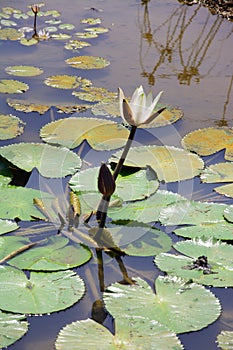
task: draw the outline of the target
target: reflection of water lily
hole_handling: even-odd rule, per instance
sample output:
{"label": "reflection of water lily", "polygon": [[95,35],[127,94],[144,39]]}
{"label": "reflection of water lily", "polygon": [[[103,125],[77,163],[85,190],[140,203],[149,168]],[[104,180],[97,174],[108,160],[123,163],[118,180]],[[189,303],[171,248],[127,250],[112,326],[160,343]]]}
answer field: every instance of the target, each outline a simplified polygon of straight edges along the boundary
{"label": "reflection of water lily", "polygon": [[121,88],[119,88],[119,95],[120,109],[121,115],[123,120],[130,125],[137,126],[150,123],[154,118],[164,110],[164,108],[156,112],[154,110],[158,102],[163,91],[162,91],[156,96],[154,100],[151,92],[146,96],[142,86],[141,86],[135,90],[132,97],[130,102],[127,101]]}

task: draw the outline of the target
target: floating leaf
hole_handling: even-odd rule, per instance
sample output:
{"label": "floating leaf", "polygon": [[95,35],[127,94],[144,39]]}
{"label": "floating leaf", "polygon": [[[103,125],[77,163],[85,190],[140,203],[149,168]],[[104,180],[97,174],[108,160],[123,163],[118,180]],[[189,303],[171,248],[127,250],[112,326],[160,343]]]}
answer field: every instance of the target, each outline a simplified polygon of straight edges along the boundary
{"label": "floating leaf", "polygon": [[165,277],[159,276],[155,281],[156,296],[151,288],[144,280],[136,277],[134,285],[125,285],[117,283],[110,286],[104,294],[104,301],[107,309],[115,319],[124,315],[130,316],[133,318],[138,318],[143,317],[149,321],[154,320],[167,327],[176,333],[180,333],[200,330],[216,320],[220,316],[221,309],[219,301],[210,291],[195,283],[188,282],[176,277],[169,276]]}
{"label": "floating leaf", "polygon": [[30,87],[26,84],[22,82],[16,80],[12,80],[5,79],[1,80],[0,81],[0,93],[6,93],[10,94],[17,93],[22,93],[28,90],[29,88]]}
{"label": "floating leaf", "polygon": [[43,70],[37,67],[31,66],[9,66],[5,68],[6,72],[11,75],[20,76],[37,76],[43,73]]}
{"label": "floating leaf", "polygon": [[5,235],[7,236],[0,237],[0,260],[4,259],[3,260],[11,254],[21,249],[22,247],[27,246],[31,243],[29,239],[23,237],[11,236]]}
{"label": "floating leaf", "polygon": [[14,138],[18,136],[23,133],[24,129],[24,127],[23,127],[25,123],[21,120],[15,116],[11,115],[6,115],[0,114],[0,140],[5,140]]}
{"label": "floating leaf", "polygon": [[34,38],[26,39],[28,38],[23,38],[20,40],[20,44],[21,44],[25,46],[30,46],[38,44],[38,40]]}
{"label": "floating leaf", "polygon": [[66,24],[64,23],[59,25],[59,29],[62,29],[71,30],[75,29],[75,26],[72,24]]}
{"label": "floating leaf", "polygon": [[219,333],[217,337],[217,341],[218,347],[222,349],[223,350],[232,350],[233,348],[233,331],[221,331],[221,333]]}
{"label": "floating leaf", "polygon": [[102,22],[100,18],[96,18],[88,17],[89,18],[85,18],[80,21],[80,23],[92,25],[100,24]]}
{"label": "floating leaf", "polygon": [[42,176],[55,178],[64,177],[68,175],[74,174],[81,166],[81,161],[80,157],[71,151],[63,147],[63,148],[40,143],[20,143],[16,144],[12,144],[7,146],[0,147],[0,155],[21,169],[30,172],[35,166]]}
{"label": "floating leaf", "polygon": [[119,102],[117,101],[112,101],[110,102],[100,102],[96,104],[91,107],[92,113],[95,115],[99,115],[109,117],[118,117],[120,112],[119,111]]}
{"label": "floating leaf", "polygon": [[1,200],[0,205],[0,217],[4,219],[13,219],[18,218],[22,220],[30,220],[34,217],[44,219],[44,217],[35,207],[33,203],[33,198],[41,198],[51,200],[53,197],[47,193],[41,192],[41,191],[28,188],[20,187],[0,187],[0,196]]}
{"label": "floating leaf", "polygon": [[71,38],[71,35],[69,35],[64,33],[60,33],[58,34],[52,34],[51,37],[56,40],[66,40]]}
{"label": "floating leaf", "polygon": [[[175,249],[185,255],[175,255],[166,253],[162,253],[156,256],[155,261],[156,265],[163,271],[165,271],[169,274],[181,277],[187,280],[192,280],[196,283],[218,287],[222,287],[233,286],[233,273],[232,266],[233,246],[222,242],[209,239],[210,240],[193,239],[195,240],[190,240],[178,242],[174,246]],[[208,265],[203,267],[197,263],[199,257],[207,257]]]}
{"label": "floating leaf", "polygon": [[122,205],[114,207],[110,207],[108,211],[108,216],[115,220],[132,220],[146,223],[158,221],[161,209],[172,203],[175,203],[180,201],[184,198],[179,195],[171,192],[158,190],[155,194],[151,195],[148,199],[142,201],[130,202],[123,203]]}
{"label": "floating leaf", "polygon": [[126,314],[124,318],[119,318],[115,321],[116,325],[116,331],[114,335],[105,327],[91,319],[74,322],[65,326],[59,333],[55,345],[56,350],[86,350],[87,348],[92,349],[100,347],[102,350],[117,349],[122,348],[147,350],[145,349],[157,350],[155,349],[166,350],[182,350],[183,348],[179,340],[174,333],[171,332],[163,326],[156,322],[151,322],[142,316],[138,319],[130,317]]}
{"label": "floating leaf", "polygon": [[169,205],[163,208],[160,213],[159,220],[162,224],[167,225],[178,225],[191,224],[189,225],[208,223],[218,223],[216,222],[224,223],[225,221],[223,215],[224,211],[227,207],[227,205],[219,203],[203,202],[198,202],[185,200],[174,204]]}
{"label": "floating leaf", "polygon": [[90,146],[96,150],[107,150],[119,148],[124,146],[129,134],[128,130],[122,126],[116,123],[102,119],[90,118],[69,118],[67,119],[62,119],[48,124],[41,128],[40,135],[44,141],[53,144],[59,144],[66,147],[71,148],[75,148],[81,144],[86,139]]}
{"label": "floating leaf", "polygon": [[[159,184],[156,178],[150,179],[149,177],[150,173],[150,169],[146,170],[141,170],[132,174],[125,176],[119,175],[116,182],[116,186],[115,195],[126,201],[141,199],[149,197],[153,193],[158,189]],[[77,173],[70,179],[69,184],[73,191],[80,192],[98,192],[98,188],[97,183],[99,171],[99,167],[94,167]]]}
{"label": "floating leaf", "polygon": [[172,242],[170,237],[160,230],[147,225],[135,222],[130,221],[126,222],[124,226],[118,225],[114,225],[107,228],[117,246],[121,248],[126,254],[136,256],[150,256],[159,254],[161,252],[166,252],[170,250]]}
{"label": "floating leaf", "polygon": [[15,222],[8,220],[4,220],[0,219],[0,235],[10,232],[17,230],[19,227],[16,222]]}
{"label": "floating leaf", "polygon": [[8,261],[9,264],[16,267],[20,269],[32,270],[41,271],[48,271],[67,270],[67,269],[79,266],[87,262],[91,257],[91,253],[89,249],[79,244],[75,243],[69,246],[69,239],[65,237],[61,236],[55,236],[50,238],[44,242],[28,250],[13,258]]}
{"label": "floating leaf", "polygon": [[3,28],[5,29],[0,29],[0,40],[9,40],[16,41],[21,39],[22,35],[22,33],[18,32],[16,29],[12,28]]}
{"label": "floating leaf", "polygon": [[79,98],[79,99],[91,102],[101,101],[104,102],[108,102],[115,101],[117,97],[117,94],[113,92],[111,92],[104,88],[100,88],[91,86],[92,87],[86,87],[81,89],[84,91],[81,91],[77,92],[75,91],[71,94],[73,95]]}
{"label": "floating leaf", "polygon": [[219,151],[225,149],[225,159],[231,161],[233,160],[233,129],[229,128],[205,128],[203,129],[196,130],[188,134],[183,138],[182,142],[183,146],[189,150],[194,152],[202,156],[210,155]]}
{"label": "floating leaf", "polygon": [[99,34],[107,33],[109,30],[108,28],[100,27],[92,27],[88,28],[85,28],[84,30],[89,32],[93,32]]}
{"label": "floating leaf", "polygon": [[224,213],[223,214],[225,219],[231,223],[233,223],[233,207],[232,205],[228,205],[224,211]]}
{"label": "floating leaf", "polygon": [[2,349],[9,346],[14,343],[22,337],[28,330],[28,323],[25,319],[25,315],[22,315],[6,313],[0,311],[0,345],[1,349]]}
{"label": "floating leaf", "polygon": [[1,266],[0,271],[0,279],[5,282],[0,285],[0,308],[3,310],[19,313],[32,314],[42,314],[54,312],[68,308],[79,300],[83,296],[85,288],[82,279],[72,271],[63,271],[46,273],[42,272],[31,272],[29,279],[22,271],[12,267],[6,266]]}
{"label": "floating leaf", "polygon": [[7,104],[11,107],[18,111],[21,111],[27,113],[33,112],[37,112],[42,115],[43,114],[47,112],[50,108],[51,107],[47,105],[43,105],[35,103],[29,101],[29,102],[22,100],[12,99],[8,98],[7,100]]}
{"label": "floating leaf", "polygon": [[69,50],[73,50],[82,49],[80,48],[91,46],[91,44],[90,43],[78,40],[70,40],[65,44],[65,48]]}
{"label": "floating leaf", "polygon": [[210,223],[206,223],[200,224],[196,226],[189,226],[178,229],[174,231],[176,235],[188,238],[202,238],[207,239],[211,237],[222,240],[233,240],[233,225],[227,222],[227,221],[224,222],[220,221],[222,222]]}
{"label": "floating leaf", "polygon": [[2,19],[0,23],[1,23],[1,25],[9,27],[16,26],[17,26],[17,23],[14,21],[10,20],[6,20]]}
{"label": "floating leaf", "polygon": [[49,77],[44,81],[46,85],[56,88],[65,89],[72,89],[78,87],[80,84],[80,82],[77,76],[62,75],[58,75],[56,76],[51,76]]}
{"label": "floating leaf", "polygon": [[160,104],[160,103],[156,105],[156,111],[160,109],[165,107],[166,109],[155,118],[151,123],[142,125],[139,127],[144,128],[153,128],[160,127],[172,124],[174,123],[183,117],[183,112],[181,109],[175,108],[173,106],[166,104]]}
{"label": "floating leaf", "polygon": [[90,105],[84,104],[81,104],[77,105],[59,105],[55,106],[58,108],[58,113],[64,113],[71,114],[76,112],[81,113],[79,112],[83,112],[90,108]]}
{"label": "floating leaf", "polygon": [[[188,179],[192,178],[200,173],[204,165],[203,161],[196,155],[182,149],[169,146],[142,146],[138,147],[132,147],[129,152],[126,158],[124,165],[127,166],[138,167],[142,168],[150,165],[154,170],[157,174],[159,180],[162,181],[170,182]],[[110,162],[116,163],[121,156],[121,152],[117,152],[110,158]]]}
{"label": "floating leaf", "polygon": [[[202,181],[206,183],[225,182],[233,182],[233,164],[232,162],[229,162],[225,163],[220,163],[211,165],[205,169],[201,175],[201,177]],[[233,197],[233,183],[232,183],[225,185],[214,188],[215,191],[221,194],[225,195],[229,197]]]}
{"label": "floating leaf", "polygon": [[96,38],[99,36],[95,33],[85,32],[78,32],[74,34],[76,35],[76,36],[81,39],[85,39]]}
{"label": "floating leaf", "polygon": [[65,61],[65,62],[75,68],[84,69],[100,69],[106,67],[111,63],[105,59],[100,57],[88,56],[77,56],[75,57],[70,58],[66,60]]}

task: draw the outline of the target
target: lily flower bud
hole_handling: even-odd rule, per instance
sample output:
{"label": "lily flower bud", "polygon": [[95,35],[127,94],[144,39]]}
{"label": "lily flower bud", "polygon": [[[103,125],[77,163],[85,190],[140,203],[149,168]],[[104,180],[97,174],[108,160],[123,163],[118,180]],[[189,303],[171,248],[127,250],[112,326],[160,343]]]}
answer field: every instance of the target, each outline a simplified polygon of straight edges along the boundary
{"label": "lily flower bud", "polygon": [[33,4],[31,7],[31,11],[32,10],[34,14],[37,14],[40,10],[39,6],[37,4]]}
{"label": "lily flower bud", "polygon": [[105,196],[109,197],[110,196],[114,193],[116,185],[115,186],[115,181],[111,172],[105,163],[102,163],[102,164],[99,171],[98,180],[98,188],[100,192],[101,193]]}

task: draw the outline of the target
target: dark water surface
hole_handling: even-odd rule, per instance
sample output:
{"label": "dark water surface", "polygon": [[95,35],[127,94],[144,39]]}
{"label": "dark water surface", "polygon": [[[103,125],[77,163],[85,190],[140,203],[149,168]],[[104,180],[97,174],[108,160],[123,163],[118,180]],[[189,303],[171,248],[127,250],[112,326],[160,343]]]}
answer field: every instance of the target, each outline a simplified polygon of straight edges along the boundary
{"label": "dark water surface", "polygon": [[[233,108],[232,70],[233,56],[232,24],[226,20],[210,14],[207,9],[197,5],[188,7],[180,4],[174,0],[158,0],[144,1],[144,6],[140,1],[126,0],[103,0],[95,1],[67,0],[47,0],[45,9],[56,9],[61,12],[62,22],[75,24],[75,32],[83,30],[84,26],[80,24],[80,19],[88,17],[99,17],[103,20],[101,25],[110,29],[108,33],[100,35],[98,39],[88,39],[92,46],[80,50],[79,54],[64,49],[64,42],[50,40],[31,47],[25,47],[16,42],[0,41],[0,63],[1,79],[12,79],[5,71],[6,66],[17,65],[34,65],[43,69],[44,73],[38,77],[18,79],[30,84],[30,89],[23,95],[0,95],[1,114],[13,113],[26,122],[25,133],[7,143],[11,143],[22,141],[39,142],[38,132],[41,126],[53,119],[59,119],[62,115],[47,113],[41,116],[35,113],[27,114],[14,111],[6,104],[6,97],[19,98],[54,104],[62,102],[76,104],[77,100],[69,91],[50,88],[42,83],[47,76],[60,74],[79,75],[91,79],[95,86],[104,87],[115,92],[120,85],[129,97],[136,87],[142,84],[147,92],[151,88],[154,94],[164,91],[161,101],[181,108],[184,112],[184,118],[172,126],[140,132],[137,141],[144,144],[149,142],[169,145],[180,146],[180,140],[187,132],[200,128],[214,126],[233,126],[232,112]],[[80,276],[89,281],[85,297],[70,309],[47,316],[29,318],[30,329],[26,336],[9,348],[13,350],[53,350],[55,338],[61,328],[71,322],[91,317],[91,305],[102,296],[99,291],[96,265],[94,261],[78,269]],[[186,334],[179,336],[186,350],[216,350],[215,339],[220,330],[233,330],[233,288],[213,288],[212,290],[221,301],[223,312],[219,320],[202,331]],[[233,202],[213,193],[211,185],[203,187],[198,178],[163,187],[197,199]],[[66,65],[64,60],[77,54],[100,56],[110,61],[111,65],[102,70],[79,71]],[[124,260],[130,275],[143,277],[153,286],[153,282],[158,273],[153,264],[153,258],[134,258],[128,257]],[[121,279],[120,271],[113,261],[107,260],[105,266],[106,285]],[[86,160],[97,165],[109,156],[108,152],[100,159],[99,154],[86,147]],[[25,1],[1,0],[1,7],[11,6],[24,10],[29,3]],[[38,188],[38,175],[34,171],[26,186]],[[207,158],[208,164],[222,160],[223,153]],[[107,317],[105,324],[112,329],[112,317]],[[38,17],[38,28],[42,24]],[[1,141],[1,145],[8,144]]]}

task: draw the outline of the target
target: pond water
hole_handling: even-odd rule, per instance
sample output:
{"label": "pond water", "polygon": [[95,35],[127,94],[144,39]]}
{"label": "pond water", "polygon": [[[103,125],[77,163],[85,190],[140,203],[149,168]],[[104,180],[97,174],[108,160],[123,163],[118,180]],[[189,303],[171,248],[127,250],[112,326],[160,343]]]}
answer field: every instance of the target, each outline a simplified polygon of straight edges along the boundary
{"label": "pond water", "polygon": [[[9,79],[9,75],[4,71],[7,66],[22,65],[33,65],[43,69],[45,73],[36,77],[22,77],[22,81],[29,84],[30,88],[25,94],[19,95],[19,99],[36,101],[42,104],[77,104],[77,98],[71,94],[71,90],[54,89],[42,83],[46,77],[54,75],[79,75],[92,80],[95,86],[103,87],[114,92],[121,86],[129,97],[137,86],[142,85],[146,91],[152,90],[154,95],[163,89],[162,102],[182,109],[184,113],[183,118],[170,126],[145,131],[139,130],[136,141],[140,144],[151,143],[181,147],[181,140],[184,135],[193,130],[206,127],[224,126],[233,127],[232,111],[233,107],[232,91],[233,77],[232,73],[233,53],[232,48],[233,44],[232,23],[220,17],[214,16],[205,8],[199,5],[189,6],[183,5],[174,0],[128,1],[104,0],[94,1],[68,0],[46,0],[46,9],[55,9],[61,12],[62,23],[72,23],[75,27],[72,32],[82,31],[83,27],[79,20],[88,17],[101,17],[102,25],[110,30],[94,39],[87,39],[91,46],[80,49],[78,54],[100,56],[110,61],[110,65],[104,69],[79,72],[74,68],[68,66],[64,61],[78,53],[64,49],[64,41],[48,40],[39,42],[39,44],[27,47],[13,41],[0,41],[0,61],[1,79]],[[50,350],[54,348],[54,341],[60,329],[66,324],[92,316],[92,303],[101,298],[98,283],[98,271],[94,261],[77,269],[79,275],[88,281],[86,294],[82,300],[69,309],[47,316],[30,318],[30,330],[24,337],[9,348],[13,350]],[[201,331],[178,335],[186,350],[217,349],[215,342],[217,334],[223,329],[233,331],[233,288],[210,288],[220,300],[223,312],[217,321]],[[24,133],[18,137],[9,141],[1,141],[1,145],[20,142],[40,142],[39,129],[52,120],[67,117],[54,111],[43,114],[16,112],[6,104],[6,98],[18,98],[18,95],[10,95],[0,94],[1,114],[14,114],[26,123]],[[193,199],[232,203],[233,200],[215,193],[212,185],[201,184],[198,177],[193,180],[161,185],[161,189],[168,189]],[[154,268],[153,257],[145,258],[124,257],[124,262],[129,274],[142,277],[153,287],[154,278],[161,272]],[[122,279],[117,263],[106,257],[104,263],[106,285]],[[97,166],[109,158],[110,152],[98,153],[85,145],[82,154],[87,162]],[[29,3],[25,1],[1,0],[1,7],[16,7],[24,11]],[[38,171],[33,171],[25,186],[35,188],[48,185],[39,183]],[[213,156],[204,158],[207,164],[220,162],[223,158],[223,151]],[[52,188],[62,192],[67,182],[51,183]],[[103,323],[112,330],[113,324],[112,317],[108,316]],[[44,22],[39,16],[37,22],[39,29],[43,28]],[[20,227],[28,227],[28,222],[21,222]],[[32,26],[32,18],[25,24]],[[174,241],[179,239],[169,232]],[[88,116],[89,112],[84,112],[81,116]]]}

